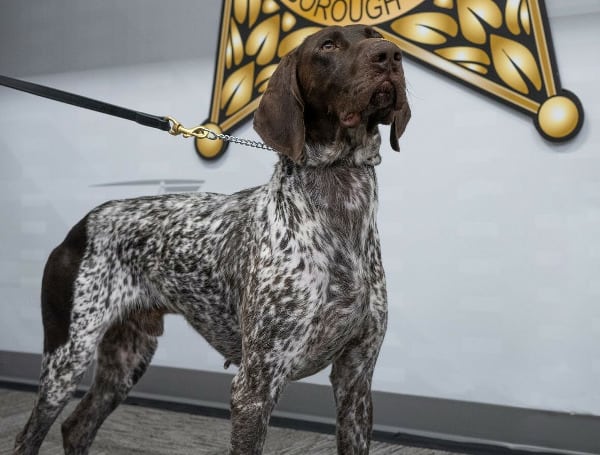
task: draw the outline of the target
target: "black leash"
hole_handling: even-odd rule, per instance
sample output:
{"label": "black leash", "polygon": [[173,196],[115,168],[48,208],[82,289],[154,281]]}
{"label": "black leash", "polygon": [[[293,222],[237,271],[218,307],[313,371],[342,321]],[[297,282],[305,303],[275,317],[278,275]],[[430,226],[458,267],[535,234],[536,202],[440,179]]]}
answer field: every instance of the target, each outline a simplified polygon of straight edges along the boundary
{"label": "black leash", "polygon": [[171,124],[168,118],[156,116],[118,106],[60,90],[0,75],[0,85],[68,104],[114,116],[133,121],[142,125],[166,131],[171,131]]}
{"label": "black leash", "polygon": [[104,102],[45,86],[0,75],[0,85],[68,104],[133,121],[139,124],[169,132],[173,136],[181,135],[186,138],[193,136],[200,139],[218,140],[235,143],[250,147],[269,150],[274,149],[260,142],[215,132],[201,125],[190,128],[185,127],[173,117],[167,116],[157,116],[125,108]]}

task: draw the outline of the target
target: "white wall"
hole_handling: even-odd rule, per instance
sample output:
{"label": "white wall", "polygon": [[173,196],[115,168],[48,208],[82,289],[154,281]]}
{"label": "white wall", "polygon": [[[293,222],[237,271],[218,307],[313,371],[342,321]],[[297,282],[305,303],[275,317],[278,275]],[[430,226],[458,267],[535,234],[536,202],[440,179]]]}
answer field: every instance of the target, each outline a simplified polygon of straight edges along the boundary
{"label": "white wall", "polygon": [[[394,392],[556,410],[600,414],[600,279],[600,129],[600,92],[598,88],[600,33],[600,14],[553,18],[552,29],[563,86],[579,95],[586,110],[586,123],[578,138],[564,146],[549,145],[541,139],[528,118],[413,63],[405,63],[414,117],[397,155],[386,148],[379,168],[381,205],[379,217],[388,282],[390,311],[389,330],[376,372],[374,389]],[[232,146],[222,161],[209,165],[196,159],[191,142],[119,120],[0,88],[0,349],[40,353],[42,340],[39,307],[39,283],[46,255],[85,212],[106,199],[158,193],[158,185],[131,187],[91,187],[101,183],[148,179],[203,179],[205,191],[230,192],[267,181],[276,158],[267,152]],[[172,114],[189,124],[207,117],[213,72],[212,61],[190,61],[34,77],[35,81],[153,113]],[[222,371],[222,361],[180,318],[170,317],[154,364]],[[236,133],[257,138],[248,124]],[[308,380],[326,384],[326,372]],[[175,90],[179,85],[190,89],[189,96]]]}
{"label": "white wall", "polygon": [[391,327],[375,384],[378,388],[413,394],[509,404],[528,407],[600,414],[600,169],[600,91],[598,87],[600,31],[600,15],[562,18],[551,23],[563,86],[578,94],[586,110],[586,124],[577,139],[564,146],[551,145],[542,141],[530,120],[412,64],[407,70],[414,115],[400,157],[389,155],[381,167],[381,225],[384,258],[389,281]]}

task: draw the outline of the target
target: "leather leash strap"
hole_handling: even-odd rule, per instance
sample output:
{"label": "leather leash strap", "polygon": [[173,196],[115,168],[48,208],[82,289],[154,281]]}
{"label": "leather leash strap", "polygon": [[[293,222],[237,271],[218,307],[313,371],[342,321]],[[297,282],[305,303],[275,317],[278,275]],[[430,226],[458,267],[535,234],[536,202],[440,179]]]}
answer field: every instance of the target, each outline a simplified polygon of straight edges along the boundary
{"label": "leather leash strap", "polygon": [[0,85],[68,104],[114,116],[125,119],[130,120],[142,125],[166,131],[171,131],[171,123],[167,117],[160,117],[114,105],[49,87],[0,75]]}
{"label": "leather leash strap", "polygon": [[39,96],[87,109],[133,121],[139,124],[165,131],[174,136],[180,135],[185,138],[194,137],[199,139],[218,140],[240,144],[245,146],[268,150],[274,149],[261,142],[251,140],[215,132],[201,125],[189,128],[184,126],[172,116],[157,116],[125,108],[49,87],[0,75],[0,86],[4,86]]}

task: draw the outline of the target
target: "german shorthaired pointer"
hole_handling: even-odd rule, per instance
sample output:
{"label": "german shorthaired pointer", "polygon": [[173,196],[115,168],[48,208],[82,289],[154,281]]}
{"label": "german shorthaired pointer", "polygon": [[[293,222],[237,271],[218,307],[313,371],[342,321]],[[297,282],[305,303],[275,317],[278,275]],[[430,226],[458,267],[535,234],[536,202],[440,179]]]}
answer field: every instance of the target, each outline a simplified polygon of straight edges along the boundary
{"label": "german shorthaired pointer", "polygon": [[253,125],[265,142],[280,153],[273,176],[266,185],[231,194],[177,194],[107,202],[86,215],[49,256],[42,281],[42,312],[44,328],[44,350],[38,398],[26,426],[16,438],[15,454],[34,454],[96,354],[94,384],[62,426],[65,454],[87,454],[100,425],[125,397],[145,371],[155,351],[166,313],[179,313],[230,363],[240,366],[232,382],[230,454],[261,454],[271,412],[287,382],[314,374],[333,363],[331,377],[337,409],[337,441],[339,454],[368,454],[372,424],[371,383],[373,371],[386,328],[386,289],[376,222],[377,190],[374,166],[380,163],[378,124],[391,124],[390,143],[395,150],[410,116],[399,49],[369,26],[329,27],[315,34],[280,62],[256,113]]}

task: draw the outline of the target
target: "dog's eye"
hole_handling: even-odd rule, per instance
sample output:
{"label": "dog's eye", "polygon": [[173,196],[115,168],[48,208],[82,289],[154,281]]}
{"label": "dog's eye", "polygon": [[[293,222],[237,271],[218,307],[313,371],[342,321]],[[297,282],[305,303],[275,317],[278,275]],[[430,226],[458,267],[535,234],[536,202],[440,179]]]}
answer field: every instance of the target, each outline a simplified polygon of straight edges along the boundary
{"label": "dog's eye", "polygon": [[336,49],[337,46],[333,40],[329,39],[330,40],[326,40],[321,46],[321,49],[324,50],[328,51]]}

